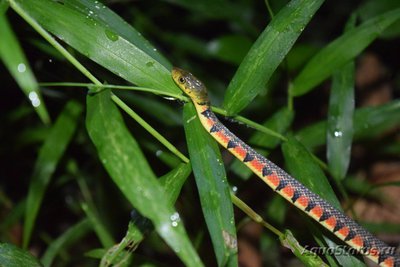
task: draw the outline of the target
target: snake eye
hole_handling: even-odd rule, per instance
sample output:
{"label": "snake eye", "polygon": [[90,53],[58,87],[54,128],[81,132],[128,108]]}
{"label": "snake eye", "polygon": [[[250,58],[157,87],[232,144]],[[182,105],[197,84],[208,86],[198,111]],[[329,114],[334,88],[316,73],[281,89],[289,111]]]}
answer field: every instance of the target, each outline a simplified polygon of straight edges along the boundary
{"label": "snake eye", "polygon": [[185,78],[181,77],[180,76],[179,81],[181,84],[185,83]]}

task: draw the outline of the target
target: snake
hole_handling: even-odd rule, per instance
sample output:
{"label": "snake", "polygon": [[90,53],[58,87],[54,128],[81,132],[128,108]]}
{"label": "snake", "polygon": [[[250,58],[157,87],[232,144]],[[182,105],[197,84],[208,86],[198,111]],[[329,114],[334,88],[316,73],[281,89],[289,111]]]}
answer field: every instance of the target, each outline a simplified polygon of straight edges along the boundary
{"label": "snake", "polygon": [[336,208],[317,194],[313,192],[301,183],[272,162],[267,159],[252,148],[235,135],[225,126],[218,119],[211,109],[211,105],[208,96],[206,87],[202,82],[189,72],[180,68],[174,67],[171,73],[172,79],[183,92],[190,98],[194,105],[199,119],[202,125],[205,129],[220,145],[226,149],[244,164],[265,183],[289,202],[305,213],[351,247],[363,255],[369,258],[380,266],[391,267],[400,267],[400,256],[394,252],[394,248],[389,246],[377,238],[349,217]]}

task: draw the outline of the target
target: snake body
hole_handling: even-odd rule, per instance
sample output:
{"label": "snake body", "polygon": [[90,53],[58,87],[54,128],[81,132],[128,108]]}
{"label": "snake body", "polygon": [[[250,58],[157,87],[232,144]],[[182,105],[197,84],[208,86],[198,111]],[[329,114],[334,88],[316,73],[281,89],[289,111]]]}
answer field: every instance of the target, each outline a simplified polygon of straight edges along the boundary
{"label": "snake body", "polygon": [[399,256],[395,254],[394,249],[375,237],[350,218],[341,212],[319,196],[311,191],[302,184],[280,168],[257,152],[232,133],[221,123],[211,109],[206,89],[202,82],[190,73],[184,70],[177,68],[173,68],[172,73],[172,77],[175,82],[191,99],[196,109],[199,118],[203,126],[207,132],[226,149],[241,161],[259,177],[270,187],[292,204],[304,212],[346,243],[381,266],[390,267],[400,267],[400,260]]}

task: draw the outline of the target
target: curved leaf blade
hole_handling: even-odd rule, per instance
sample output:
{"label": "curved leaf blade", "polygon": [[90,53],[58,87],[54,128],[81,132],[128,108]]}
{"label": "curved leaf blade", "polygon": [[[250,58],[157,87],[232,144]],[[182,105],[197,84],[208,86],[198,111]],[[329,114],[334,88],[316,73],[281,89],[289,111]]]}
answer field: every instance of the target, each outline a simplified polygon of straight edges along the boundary
{"label": "curved leaf blade", "polygon": [[11,244],[5,243],[0,243],[0,266],[15,267],[26,266],[39,267],[43,267],[43,265],[31,254],[29,252],[19,248]]}
{"label": "curved leaf blade", "polygon": [[354,102],[354,76],[355,69],[354,62],[350,62],[341,69],[341,70],[334,74],[329,103],[329,107],[327,125],[328,125],[327,134],[327,158],[329,170],[333,177],[338,181],[345,178],[350,162],[352,140],[354,130],[353,126]]}
{"label": "curved leaf blade", "polygon": [[71,140],[77,126],[79,119],[78,119],[82,111],[82,107],[78,102],[70,101],[65,106],[63,110],[52,127],[44,143],[40,149],[38,157],[35,163],[27,198],[25,214],[25,219],[23,239],[23,244],[25,248],[28,246],[36,218],[47,187],[60,159],[63,155],[67,147]]}
{"label": "curved leaf blade", "polygon": [[60,251],[64,250],[71,246],[71,245],[79,240],[89,232],[92,228],[92,226],[89,219],[85,218],[71,227],[62,234],[55,240],[50,244],[41,259],[44,266],[48,267],[52,266],[54,260]]}
{"label": "curved leaf blade", "polygon": [[217,144],[205,130],[197,117],[196,111],[192,103],[189,103],[184,106],[184,114],[183,112],[185,134],[187,139],[188,148],[194,175],[199,193],[202,208],[219,266],[237,266],[237,260],[236,231],[234,223],[234,219],[232,203],[230,196],[230,191],[220,152]]}
{"label": "curved leaf blade", "polygon": [[167,59],[161,54],[157,50],[149,41],[142,36],[139,32],[110,9],[99,1],[85,0],[65,0],[64,3],[65,5],[73,7],[77,11],[81,12],[86,16],[88,11],[90,15],[93,14],[92,18],[106,25],[115,32],[127,40],[131,43],[136,45],[139,49],[143,51],[167,68],[171,68],[171,65]]}
{"label": "curved leaf blade", "polygon": [[5,15],[5,14],[0,13],[0,34],[1,38],[0,47],[0,58],[4,63],[11,74],[22,90],[29,99],[33,107],[39,116],[43,123],[48,124],[50,123],[50,118],[44,102],[35,77],[31,69],[28,61]]}
{"label": "curved leaf blade", "polygon": [[235,114],[239,112],[243,109],[256,97],[258,93],[264,89],[266,84],[274,72],[291,48],[307,24],[323,2],[323,0],[291,0],[274,18],[258,38],[240,65],[229,85],[226,93],[223,105],[229,114]]}
{"label": "curved leaf blade", "polygon": [[[157,59],[148,54],[137,45],[132,43],[118,34],[116,30],[107,25],[103,20],[99,20],[93,19],[98,15],[89,9],[86,15],[71,6],[64,5],[58,1],[43,0],[31,1],[11,0],[12,6],[17,5],[42,25],[46,29],[87,57],[119,76],[137,85],[145,87],[162,89],[168,92],[179,93],[179,90],[174,83],[171,78],[170,72],[171,66],[166,67],[160,63]],[[147,44],[140,44],[144,46]]]}
{"label": "curved leaf blade", "polygon": [[103,165],[108,172],[115,183],[132,205],[144,216],[151,220],[160,236],[165,240],[187,266],[203,266],[199,258],[193,247],[179,218],[179,214],[175,211],[168,198],[163,188],[157,180],[136,141],[129,132],[124,123],[121,115],[116,107],[110,99],[110,90],[104,90],[106,91],[87,97],[87,109],[86,126],[89,134],[98,151],[99,156]]}
{"label": "curved leaf blade", "polygon": [[290,90],[291,96],[300,96],[310,91],[316,86],[332,75],[332,73],[340,68],[350,60],[357,56],[374,40],[388,27],[400,19],[400,9],[395,9],[375,17],[365,22],[351,30],[347,31],[341,36],[329,44],[313,57],[294,80]]}
{"label": "curved leaf blade", "polygon": [[175,203],[180,193],[181,189],[191,172],[191,164],[189,163],[180,163],[177,167],[173,169],[169,172],[161,177],[159,179],[160,184],[162,185],[167,193],[169,199],[171,204]]}

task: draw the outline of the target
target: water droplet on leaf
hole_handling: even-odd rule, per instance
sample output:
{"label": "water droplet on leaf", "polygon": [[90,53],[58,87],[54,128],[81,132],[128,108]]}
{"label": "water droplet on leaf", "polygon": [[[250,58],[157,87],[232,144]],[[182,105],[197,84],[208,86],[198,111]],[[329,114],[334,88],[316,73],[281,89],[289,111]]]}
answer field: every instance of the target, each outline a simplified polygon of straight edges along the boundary
{"label": "water droplet on leaf", "polygon": [[40,101],[38,94],[34,91],[31,91],[28,96],[29,100],[30,99],[32,106],[37,107],[39,106],[41,102]]}
{"label": "water droplet on leaf", "polygon": [[150,62],[146,62],[146,66],[149,67],[154,67],[152,66],[156,63],[153,61],[148,61]]}
{"label": "water droplet on leaf", "polygon": [[334,134],[334,137],[338,137],[336,138],[342,137],[343,133],[342,131],[336,130],[335,130],[333,134]]}
{"label": "water droplet on leaf", "polygon": [[108,39],[114,42],[118,40],[119,38],[119,36],[115,33],[107,29],[106,28],[105,33]]}
{"label": "water droplet on leaf", "polygon": [[18,64],[17,68],[18,72],[22,73],[26,71],[26,65],[22,63]]}

